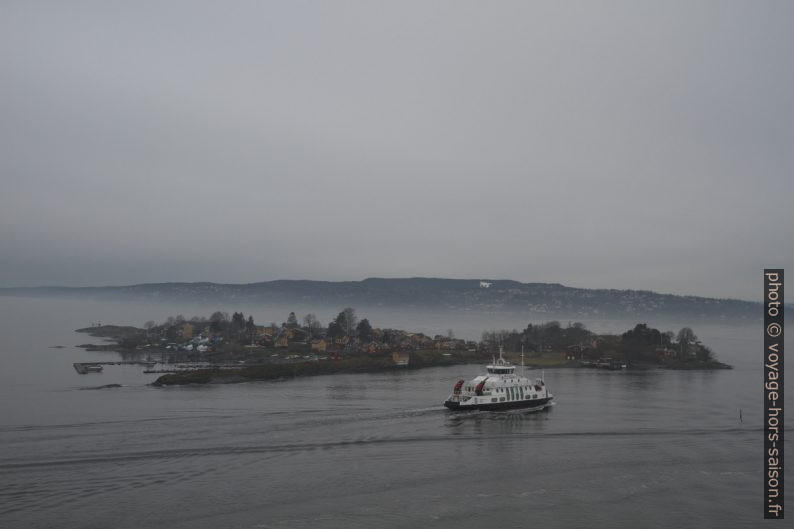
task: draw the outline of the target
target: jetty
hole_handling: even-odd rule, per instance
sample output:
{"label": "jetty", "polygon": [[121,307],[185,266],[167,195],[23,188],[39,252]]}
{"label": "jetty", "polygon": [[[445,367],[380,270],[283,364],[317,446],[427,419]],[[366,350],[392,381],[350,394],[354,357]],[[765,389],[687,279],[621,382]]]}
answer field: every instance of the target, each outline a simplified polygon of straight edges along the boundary
{"label": "jetty", "polygon": [[155,365],[155,362],[141,361],[108,361],[106,362],[89,362],[73,363],[73,367],[78,374],[101,373],[105,365],[138,365],[148,367],[150,368]]}

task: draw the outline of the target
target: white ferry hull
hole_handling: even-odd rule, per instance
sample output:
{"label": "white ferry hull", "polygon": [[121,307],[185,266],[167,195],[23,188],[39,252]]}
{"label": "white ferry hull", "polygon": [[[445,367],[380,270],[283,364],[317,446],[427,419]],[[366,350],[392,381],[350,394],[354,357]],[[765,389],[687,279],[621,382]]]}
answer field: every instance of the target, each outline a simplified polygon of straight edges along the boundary
{"label": "white ferry hull", "polygon": [[453,411],[468,411],[472,410],[495,411],[513,409],[536,409],[539,411],[550,405],[553,398],[551,395],[544,398],[524,400],[519,400],[500,402],[476,402],[472,403],[471,401],[462,402],[450,399],[444,402],[444,406]]}

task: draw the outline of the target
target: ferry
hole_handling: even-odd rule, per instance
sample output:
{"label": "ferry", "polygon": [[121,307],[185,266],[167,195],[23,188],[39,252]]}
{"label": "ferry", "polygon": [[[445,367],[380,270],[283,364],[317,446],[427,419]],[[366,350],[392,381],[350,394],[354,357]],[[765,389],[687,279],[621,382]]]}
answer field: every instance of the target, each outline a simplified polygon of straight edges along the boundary
{"label": "ferry", "polygon": [[504,360],[501,346],[499,352],[499,358],[494,360],[491,364],[486,366],[486,374],[480,375],[469,381],[460,380],[455,384],[452,392],[446,400],[443,405],[452,411],[477,410],[501,410],[523,408],[539,411],[551,405],[553,396],[546,386],[543,376],[533,381],[526,377],[515,373],[515,366]]}

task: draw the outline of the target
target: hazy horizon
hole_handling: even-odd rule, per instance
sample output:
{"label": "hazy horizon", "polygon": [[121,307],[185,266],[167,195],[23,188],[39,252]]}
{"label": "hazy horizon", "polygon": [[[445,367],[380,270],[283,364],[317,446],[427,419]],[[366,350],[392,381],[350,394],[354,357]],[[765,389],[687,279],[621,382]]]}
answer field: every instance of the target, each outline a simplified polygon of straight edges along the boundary
{"label": "hazy horizon", "polygon": [[4,2],[0,7],[0,59],[4,67],[0,93],[0,227],[0,287],[124,285],[167,282],[245,283],[286,279],[355,281],[370,277],[503,278],[587,288],[625,289],[760,301],[763,269],[794,267],[791,197],[794,193],[794,71],[790,66],[794,4],[787,2],[611,2],[602,3],[419,1],[376,3],[342,0],[323,4],[305,1],[242,2]]}
{"label": "hazy horizon", "polygon": [[[370,279],[404,280],[409,279],[422,279],[468,281],[473,283],[481,281],[497,282],[502,281],[518,281],[508,278],[450,278],[414,276],[410,277],[391,277],[369,276],[364,278],[351,280],[335,281],[320,279],[303,278],[293,279],[279,279],[262,281],[238,282],[190,281],[171,281],[117,284],[85,285],[58,285],[54,284],[44,285],[28,285],[12,287],[4,287],[0,286],[0,290],[7,289],[50,289],[65,288],[69,289],[94,288],[122,288],[145,285],[192,284],[206,284],[242,286],[284,281],[330,283],[353,282],[360,282]],[[661,295],[672,295],[690,297],[698,297],[710,299],[719,299],[757,303],[761,302],[757,300],[737,298],[709,296],[701,296],[684,293],[677,293],[645,289],[616,289],[608,286],[602,287],[579,287],[562,283],[519,281],[522,284],[560,284],[564,287],[589,290],[646,291]],[[172,298],[164,298],[165,302],[170,302]],[[329,302],[328,306],[337,306]],[[786,306],[791,305],[786,302]]]}

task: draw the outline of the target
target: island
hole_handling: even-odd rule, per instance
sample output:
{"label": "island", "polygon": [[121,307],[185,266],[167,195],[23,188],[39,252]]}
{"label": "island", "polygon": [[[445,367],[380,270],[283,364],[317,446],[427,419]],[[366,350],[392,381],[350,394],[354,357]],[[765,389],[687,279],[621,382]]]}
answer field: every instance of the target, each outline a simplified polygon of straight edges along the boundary
{"label": "island", "polygon": [[300,322],[293,311],[282,324],[259,325],[241,312],[229,314],[218,310],[208,318],[175,316],[159,324],[149,320],[142,327],[94,324],[76,331],[105,339],[103,343],[81,345],[88,350],[119,352],[125,361],[146,366],[146,372],[162,374],[153,384],[157,386],[255,381],[340,373],[356,373],[444,366],[467,363],[486,364],[501,348],[509,361],[531,367],[555,367],[613,369],[731,369],[729,365],[719,362],[711,350],[700,342],[692,329],[686,326],[677,332],[659,330],[641,323],[621,334],[595,334],[579,322],[563,325],[557,321],[529,324],[522,330],[493,330],[483,332],[479,341],[456,338],[452,331],[431,337],[421,333],[395,329],[373,327],[367,318],[358,319],[354,308],[347,307],[325,326],[312,314],[305,315]]}

